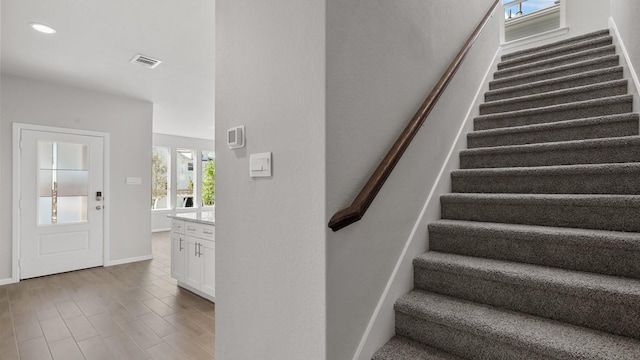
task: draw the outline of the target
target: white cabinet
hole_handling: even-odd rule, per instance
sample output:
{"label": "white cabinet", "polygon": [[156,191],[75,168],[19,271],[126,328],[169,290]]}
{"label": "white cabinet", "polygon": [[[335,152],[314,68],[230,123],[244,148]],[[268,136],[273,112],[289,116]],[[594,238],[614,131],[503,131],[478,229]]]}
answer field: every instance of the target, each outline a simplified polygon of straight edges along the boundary
{"label": "white cabinet", "polygon": [[215,241],[203,241],[201,246],[202,262],[202,271],[203,269],[202,277],[201,288],[203,292],[212,296],[215,296]]}
{"label": "white cabinet", "polygon": [[210,300],[214,302],[215,290],[215,226],[192,222],[188,220],[178,220],[174,219],[172,223],[172,267],[171,271],[172,277],[178,280],[178,285]]}
{"label": "white cabinet", "polygon": [[175,279],[181,282],[184,282],[185,273],[186,251],[186,242],[184,234],[176,233],[172,232],[171,237],[171,276]]}

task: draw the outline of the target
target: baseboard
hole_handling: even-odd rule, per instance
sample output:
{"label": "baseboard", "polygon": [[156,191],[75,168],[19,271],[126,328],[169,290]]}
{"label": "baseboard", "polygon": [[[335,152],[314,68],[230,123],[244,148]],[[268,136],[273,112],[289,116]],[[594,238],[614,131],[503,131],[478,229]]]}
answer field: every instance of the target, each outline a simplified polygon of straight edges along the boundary
{"label": "baseboard", "polygon": [[152,229],[152,233],[162,232],[166,232],[171,230],[171,229],[169,226],[168,228]]}
{"label": "baseboard", "polygon": [[1,279],[0,282],[0,286],[5,285],[16,283],[19,282],[12,278],[8,278],[6,279]]}
{"label": "baseboard", "polygon": [[[424,242],[428,223],[440,218],[440,206],[439,197],[450,191],[450,179],[449,175],[452,170],[459,168],[457,154],[466,147],[466,133],[472,130],[473,119],[477,114],[480,104],[484,102],[484,92],[488,90],[488,85],[500,59],[502,51],[500,45],[487,69],[470,106],[447,155],[440,169],[437,177],[429,192],[422,209],[399,257],[392,273],[380,298],[352,360],[370,359],[373,352],[374,343],[379,343],[384,335],[374,329],[389,322],[389,316],[393,317],[393,305],[398,298],[411,290],[413,284],[411,266],[415,255],[411,249],[419,242]],[[405,272],[411,279],[404,279]]]}
{"label": "baseboard", "polygon": [[[628,71],[628,75],[632,78],[635,89],[636,90],[631,92],[635,95],[640,94],[640,80],[631,60],[631,58],[615,22],[615,20],[610,16],[609,21],[610,30],[613,32],[614,41],[617,46],[620,50],[623,55],[624,67]],[[637,99],[637,95],[635,101],[639,101]]]}
{"label": "baseboard", "polygon": [[130,263],[142,261],[151,260],[153,259],[153,255],[147,255],[145,256],[135,257],[116,260],[107,262],[104,266],[106,267],[125,264]]}
{"label": "baseboard", "polygon": [[182,282],[178,281],[178,286],[187,290],[201,297],[214,303],[215,303],[215,297],[204,293]]}

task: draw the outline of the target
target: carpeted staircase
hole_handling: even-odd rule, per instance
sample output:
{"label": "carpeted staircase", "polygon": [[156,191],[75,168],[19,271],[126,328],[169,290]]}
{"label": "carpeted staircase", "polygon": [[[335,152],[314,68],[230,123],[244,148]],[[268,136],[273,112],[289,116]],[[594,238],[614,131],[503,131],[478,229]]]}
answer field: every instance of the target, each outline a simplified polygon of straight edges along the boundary
{"label": "carpeted staircase", "polygon": [[640,117],[632,108],[632,100],[610,33],[606,30],[503,56],[474,124],[475,131],[468,135],[468,149],[460,153],[460,170],[452,172],[452,193],[441,197],[441,220],[429,225],[429,251],[414,260],[414,290],[396,302],[396,336],[374,355],[375,360],[424,359],[640,359]]}

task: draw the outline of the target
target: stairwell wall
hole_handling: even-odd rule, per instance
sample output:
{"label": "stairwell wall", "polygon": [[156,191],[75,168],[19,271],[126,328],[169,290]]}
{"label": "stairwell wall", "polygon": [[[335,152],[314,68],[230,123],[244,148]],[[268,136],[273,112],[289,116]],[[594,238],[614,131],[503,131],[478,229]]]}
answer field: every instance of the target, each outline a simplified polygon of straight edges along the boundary
{"label": "stairwell wall", "polygon": [[562,0],[567,1],[566,8],[566,20],[570,30],[566,37],[567,38],[578,36],[587,33],[604,29],[608,27],[608,20],[610,12],[610,0]]}
{"label": "stairwell wall", "polygon": [[[412,116],[489,7],[492,1],[434,1],[410,0],[399,2],[360,0],[327,0],[327,177],[327,218],[348,205]],[[499,8],[479,41],[468,55],[462,67],[362,220],[337,232],[327,229],[327,359],[370,359],[374,351],[393,335],[393,297],[408,292],[412,287],[411,258],[427,250],[426,223],[439,218],[439,210],[428,214],[420,225],[416,223],[445,163],[479,87],[498,50],[501,9]],[[429,199],[437,205],[439,201],[436,194]],[[394,277],[396,266],[401,266],[398,277]],[[387,293],[389,284],[394,290]]]}
{"label": "stairwell wall", "polygon": [[615,40],[623,43],[626,51],[626,58],[623,60],[625,64],[625,77],[632,78],[635,84],[633,93],[637,96],[634,97],[634,110],[640,108],[640,100],[637,93],[640,92],[639,76],[638,71],[640,71],[640,44],[637,40],[637,34],[640,33],[640,22],[637,21],[640,16],[640,2],[633,0],[616,0],[611,2],[611,20],[619,38]]}

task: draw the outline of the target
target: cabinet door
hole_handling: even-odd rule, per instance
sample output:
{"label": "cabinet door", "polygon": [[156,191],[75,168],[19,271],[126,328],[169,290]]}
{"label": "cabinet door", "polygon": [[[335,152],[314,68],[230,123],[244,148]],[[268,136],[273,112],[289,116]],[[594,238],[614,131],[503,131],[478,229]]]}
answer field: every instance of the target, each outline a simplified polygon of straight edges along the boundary
{"label": "cabinet door", "polygon": [[172,234],[171,238],[172,240],[171,247],[172,251],[171,258],[171,276],[175,279],[179,281],[184,282],[185,274],[186,250],[186,242],[183,235],[179,234]]}
{"label": "cabinet door", "polygon": [[201,289],[202,277],[202,258],[199,252],[199,244],[203,241],[192,237],[186,236],[186,260],[185,283],[190,286],[199,290]]}
{"label": "cabinet door", "polygon": [[215,242],[212,241],[202,240],[201,252],[202,254],[201,258],[202,260],[202,284],[201,291],[211,296],[215,296]]}

